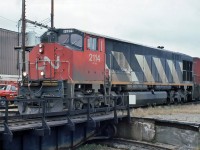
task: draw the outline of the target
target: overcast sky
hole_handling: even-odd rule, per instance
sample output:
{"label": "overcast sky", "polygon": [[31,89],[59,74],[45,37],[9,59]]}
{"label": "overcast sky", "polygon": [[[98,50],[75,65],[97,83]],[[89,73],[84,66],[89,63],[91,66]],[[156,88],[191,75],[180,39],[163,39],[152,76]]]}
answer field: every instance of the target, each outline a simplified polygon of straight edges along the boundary
{"label": "overcast sky", "polygon": [[[150,46],[157,47],[158,45],[163,46],[168,50],[184,53],[193,56],[200,57],[200,0],[55,0],[55,27],[60,28],[76,28],[88,31],[110,36]],[[2,28],[17,31],[17,22],[21,16],[21,0],[6,0],[1,2],[0,17],[0,28]],[[31,20],[50,24],[50,6],[51,0],[26,0],[27,4],[26,17]],[[28,31],[33,30],[37,31],[40,35],[44,31],[39,28],[35,29],[32,25],[28,25]]]}

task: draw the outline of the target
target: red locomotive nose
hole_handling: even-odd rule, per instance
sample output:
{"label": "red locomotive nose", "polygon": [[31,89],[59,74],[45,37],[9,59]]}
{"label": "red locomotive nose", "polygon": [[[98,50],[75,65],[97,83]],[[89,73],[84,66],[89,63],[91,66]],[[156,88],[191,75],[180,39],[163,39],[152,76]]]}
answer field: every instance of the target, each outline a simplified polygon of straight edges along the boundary
{"label": "red locomotive nose", "polygon": [[42,80],[46,79],[55,80],[66,80],[70,78],[70,62],[68,58],[69,55],[70,57],[70,50],[69,50],[66,48],[54,43],[50,43],[46,44],[41,43],[32,50],[29,55],[29,76],[31,80]]}

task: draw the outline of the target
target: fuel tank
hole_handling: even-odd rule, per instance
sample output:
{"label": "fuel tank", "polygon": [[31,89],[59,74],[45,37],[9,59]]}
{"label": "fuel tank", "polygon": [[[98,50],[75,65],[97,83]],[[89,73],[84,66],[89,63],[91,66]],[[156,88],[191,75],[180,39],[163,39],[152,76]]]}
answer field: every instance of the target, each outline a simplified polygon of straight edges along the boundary
{"label": "fuel tank", "polygon": [[133,106],[143,106],[147,105],[162,104],[166,103],[167,99],[167,92],[163,91],[155,92],[147,91],[145,92],[128,92],[126,93],[128,97],[129,101],[129,104]]}

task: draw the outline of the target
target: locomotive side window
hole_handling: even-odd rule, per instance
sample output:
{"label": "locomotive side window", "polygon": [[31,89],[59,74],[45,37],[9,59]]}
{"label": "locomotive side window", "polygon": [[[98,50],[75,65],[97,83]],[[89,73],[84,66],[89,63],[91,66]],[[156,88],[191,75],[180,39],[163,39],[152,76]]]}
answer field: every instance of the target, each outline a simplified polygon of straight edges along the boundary
{"label": "locomotive side window", "polygon": [[192,81],[192,62],[183,60],[183,81]]}
{"label": "locomotive side window", "polygon": [[98,49],[98,39],[94,37],[89,37],[87,43],[88,50],[89,49],[93,51],[97,51]]}

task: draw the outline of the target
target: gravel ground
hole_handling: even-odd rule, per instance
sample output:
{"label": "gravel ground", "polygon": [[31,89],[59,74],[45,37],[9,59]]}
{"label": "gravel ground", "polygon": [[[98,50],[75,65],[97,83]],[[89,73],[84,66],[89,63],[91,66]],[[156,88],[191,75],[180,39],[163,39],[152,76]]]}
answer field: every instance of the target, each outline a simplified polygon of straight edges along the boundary
{"label": "gravel ground", "polygon": [[185,122],[200,123],[200,104],[196,105],[182,105],[162,106],[146,108],[140,108],[132,110],[132,116],[138,117],[153,118],[167,120],[180,121]]}
{"label": "gravel ground", "polygon": [[179,121],[184,122],[199,123],[200,123],[200,114],[174,114],[172,115],[150,115],[145,117],[149,118],[153,118],[167,120]]}

